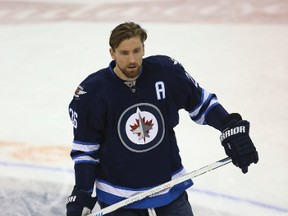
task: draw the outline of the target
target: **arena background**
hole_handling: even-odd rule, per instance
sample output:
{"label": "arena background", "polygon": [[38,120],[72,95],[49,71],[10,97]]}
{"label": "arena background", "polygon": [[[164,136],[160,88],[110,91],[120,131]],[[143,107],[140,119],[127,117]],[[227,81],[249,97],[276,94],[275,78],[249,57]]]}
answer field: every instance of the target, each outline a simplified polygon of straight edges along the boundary
{"label": "arena background", "polygon": [[[189,198],[196,215],[247,216],[253,215],[270,216],[288,215],[287,133],[288,129],[287,103],[288,63],[288,1],[272,0],[203,0],[113,1],[63,0],[59,1],[37,0],[32,1],[22,0],[0,0],[0,131],[0,203],[1,215],[10,216],[28,216],[65,215],[66,196],[70,194],[74,182],[73,165],[69,157],[70,146],[72,141],[72,128],[67,108],[76,87],[88,74],[107,66],[110,61],[108,40],[111,30],[122,21],[134,21],[140,23],[148,32],[148,39],[145,45],[146,56],[157,54],[166,54],[180,61],[195,79],[205,88],[216,93],[221,103],[231,112],[239,112],[251,122],[251,135],[259,152],[260,159],[258,164],[249,167],[249,173],[245,175],[231,164],[194,179],[195,186],[188,190]],[[200,126],[191,121],[187,113],[181,112],[181,123],[176,129],[181,153],[187,172],[226,157],[219,140],[219,133],[208,126]]]}

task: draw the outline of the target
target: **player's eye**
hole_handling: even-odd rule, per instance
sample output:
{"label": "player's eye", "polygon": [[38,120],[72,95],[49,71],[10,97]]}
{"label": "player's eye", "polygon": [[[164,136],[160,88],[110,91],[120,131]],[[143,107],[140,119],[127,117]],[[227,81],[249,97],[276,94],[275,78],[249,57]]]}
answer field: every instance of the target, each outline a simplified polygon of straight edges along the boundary
{"label": "player's eye", "polygon": [[141,48],[138,48],[134,50],[134,53],[139,53],[141,50]]}
{"label": "player's eye", "polygon": [[130,54],[126,51],[121,51],[120,54],[123,55],[127,55]]}

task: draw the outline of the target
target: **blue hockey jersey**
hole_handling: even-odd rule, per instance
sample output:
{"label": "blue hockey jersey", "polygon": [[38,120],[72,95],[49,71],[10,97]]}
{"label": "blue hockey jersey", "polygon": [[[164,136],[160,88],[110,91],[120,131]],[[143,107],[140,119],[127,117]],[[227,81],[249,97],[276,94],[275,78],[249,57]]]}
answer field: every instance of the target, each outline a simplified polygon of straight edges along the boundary
{"label": "blue hockey jersey", "polygon": [[[219,129],[220,123],[227,114],[226,110],[219,104],[215,95],[200,87],[198,83],[188,74],[180,63],[170,57],[158,55],[144,58],[140,74],[136,81],[127,82],[120,79],[114,74],[115,61],[112,61],[108,67],[90,75],[82,82],[75,92],[74,97],[69,106],[69,112],[74,128],[74,139],[72,147],[71,156],[75,163],[76,186],[88,190],[92,190],[95,181],[96,183],[97,199],[109,205],[156,186],[185,174],[181,161],[175,135],[173,128],[179,123],[179,110],[184,109],[188,112],[192,120],[199,124],[208,124]],[[165,205],[177,198],[181,193],[193,184],[190,179],[156,195],[127,206],[133,208],[140,208],[157,207]]]}

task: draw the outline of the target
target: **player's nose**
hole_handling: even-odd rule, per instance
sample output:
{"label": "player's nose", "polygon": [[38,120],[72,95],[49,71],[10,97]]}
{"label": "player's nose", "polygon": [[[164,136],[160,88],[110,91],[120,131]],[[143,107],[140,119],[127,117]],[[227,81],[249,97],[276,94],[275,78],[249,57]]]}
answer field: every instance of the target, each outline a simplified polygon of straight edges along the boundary
{"label": "player's nose", "polygon": [[136,62],[136,58],[134,54],[130,54],[129,57],[129,61],[130,65],[131,63],[135,63]]}

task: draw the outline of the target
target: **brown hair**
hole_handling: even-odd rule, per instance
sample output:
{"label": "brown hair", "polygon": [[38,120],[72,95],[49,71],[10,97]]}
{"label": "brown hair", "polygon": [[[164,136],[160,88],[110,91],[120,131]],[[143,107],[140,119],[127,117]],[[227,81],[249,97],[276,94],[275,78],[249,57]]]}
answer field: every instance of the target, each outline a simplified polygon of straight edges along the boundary
{"label": "brown hair", "polygon": [[133,22],[127,22],[120,24],[113,29],[110,36],[109,43],[110,47],[114,50],[116,49],[123,40],[130,39],[130,38],[139,36],[141,41],[144,42],[147,38],[147,32],[139,25]]}

